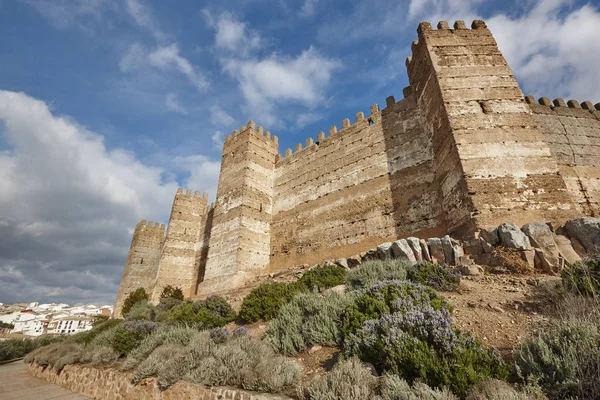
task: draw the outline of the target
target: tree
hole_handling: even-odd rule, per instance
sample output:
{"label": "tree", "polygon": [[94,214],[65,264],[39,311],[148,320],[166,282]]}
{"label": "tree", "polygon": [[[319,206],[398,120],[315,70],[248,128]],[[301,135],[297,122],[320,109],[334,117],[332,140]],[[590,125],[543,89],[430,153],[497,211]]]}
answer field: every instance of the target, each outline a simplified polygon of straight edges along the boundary
{"label": "tree", "polygon": [[124,302],[122,310],[122,315],[125,316],[131,309],[133,305],[141,301],[145,300],[149,300],[149,296],[143,288],[139,288],[132,292],[128,295]]}
{"label": "tree", "polygon": [[168,286],[165,286],[161,294],[160,299],[161,303],[164,299],[171,298],[172,298],[183,301],[184,299],[184,295],[182,289],[178,287],[174,287],[170,285],[166,285]]}

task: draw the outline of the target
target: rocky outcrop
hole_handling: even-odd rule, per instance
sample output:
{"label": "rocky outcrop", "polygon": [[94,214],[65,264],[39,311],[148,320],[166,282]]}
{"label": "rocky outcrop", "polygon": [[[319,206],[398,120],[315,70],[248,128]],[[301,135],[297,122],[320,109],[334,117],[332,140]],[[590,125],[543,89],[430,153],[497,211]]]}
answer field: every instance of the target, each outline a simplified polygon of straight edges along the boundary
{"label": "rocky outcrop", "polygon": [[522,231],[528,236],[531,244],[535,249],[535,268],[542,270],[548,273],[557,273],[562,265],[559,259],[560,254],[555,242],[554,235],[549,226],[543,222],[535,222],[527,224],[522,227]]}
{"label": "rocky outcrop", "polygon": [[406,239],[401,239],[394,242],[391,247],[392,253],[395,259],[401,259],[413,262],[417,262],[413,251]]}
{"label": "rocky outcrop", "polygon": [[579,242],[585,251],[590,253],[600,249],[600,218],[585,217],[569,220],[565,225],[565,229],[568,234],[571,241],[575,241]]}
{"label": "rocky outcrop", "polygon": [[251,392],[236,388],[222,387],[206,387],[185,381],[180,381],[166,390],[161,390],[155,378],[145,378],[138,385],[131,384],[129,374],[108,368],[101,369],[86,365],[67,365],[60,373],[52,367],[45,368],[31,363],[28,370],[31,375],[40,378],[74,392],[99,400],[165,400],[188,399],[228,399],[251,400],[291,400],[285,396]]}
{"label": "rocky outcrop", "polygon": [[500,225],[497,230],[499,239],[499,244],[504,247],[517,249],[520,250],[527,250],[531,248],[531,245],[529,239],[526,234],[521,231],[515,224],[508,222]]}

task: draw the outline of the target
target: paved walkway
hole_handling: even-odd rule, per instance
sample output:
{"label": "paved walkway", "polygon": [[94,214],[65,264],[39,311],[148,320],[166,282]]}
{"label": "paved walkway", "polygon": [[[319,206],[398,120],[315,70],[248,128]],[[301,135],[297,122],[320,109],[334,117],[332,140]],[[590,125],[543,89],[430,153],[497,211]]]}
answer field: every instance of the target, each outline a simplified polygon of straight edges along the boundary
{"label": "paved walkway", "polygon": [[88,397],[73,393],[58,386],[51,384],[44,380],[29,375],[27,371],[27,365],[22,360],[0,365],[0,400],[48,400],[52,399],[63,400],[84,400],[89,399]]}

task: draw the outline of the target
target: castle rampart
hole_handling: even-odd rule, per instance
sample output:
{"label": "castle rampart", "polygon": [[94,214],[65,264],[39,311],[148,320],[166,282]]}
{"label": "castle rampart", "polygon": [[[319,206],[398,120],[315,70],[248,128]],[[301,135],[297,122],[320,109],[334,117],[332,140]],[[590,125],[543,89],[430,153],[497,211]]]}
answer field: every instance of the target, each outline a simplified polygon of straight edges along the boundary
{"label": "castle rampart", "polygon": [[[403,90],[404,99],[387,98],[384,110],[373,104],[368,115],[362,112],[327,130],[279,154],[277,137],[250,121],[225,139],[216,202],[208,208],[205,199],[177,193],[166,237],[163,241],[141,237],[136,228],[116,306],[136,284],[152,288],[154,301],[166,284],[182,287],[188,297],[222,293],[245,286],[254,276],[305,263],[311,264],[360,253],[383,242],[410,236],[424,238],[450,235],[467,238],[482,229],[510,221],[520,225],[535,221],[561,221],[583,215],[598,215],[600,208],[600,103],[541,99],[537,105],[533,96],[525,98],[512,72],[484,21],[474,21],[470,29],[460,20],[451,27],[442,20],[434,30],[429,23],[421,23],[406,64],[410,86]],[[152,254],[158,265],[139,267],[139,253]]]}

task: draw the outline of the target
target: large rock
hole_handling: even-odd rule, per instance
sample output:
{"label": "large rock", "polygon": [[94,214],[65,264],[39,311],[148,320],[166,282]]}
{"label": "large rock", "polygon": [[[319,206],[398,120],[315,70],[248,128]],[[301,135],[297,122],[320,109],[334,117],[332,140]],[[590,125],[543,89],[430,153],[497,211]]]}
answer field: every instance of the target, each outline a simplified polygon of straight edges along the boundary
{"label": "large rock", "polygon": [[560,235],[555,235],[554,239],[557,247],[560,254],[564,259],[567,263],[572,264],[582,260],[578,253],[574,250],[570,240],[566,236]]}
{"label": "large rock", "polygon": [[353,268],[356,267],[361,264],[362,260],[360,255],[355,255],[347,258],[346,261],[349,268]]}
{"label": "large rock", "polygon": [[521,231],[515,224],[511,223],[502,223],[498,228],[498,234],[500,241],[500,245],[509,248],[513,248],[521,250],[526,250],[531,249],[531,245],[529,239],[526,234]]}
{"label": "large rock", "polygon": [[495,229],[482,229],[479,233],[479,237],[483,238],[486,242],[493,246],[499,244],[500,240],[498,233],[498,228],[493,228]]}
{"label": "large rock", "polygon": [[406,239],[401,239],[394,242],[391,246],[391,250],[394,258],[403,260],[407,260],[413,262],[417,262],[413,251],[408,243]]}
{"label": "large rock", "polygon": [[582,245],[586,252],[593,252],[596,250],[600,249],[600,218],[588,217],[579,218],[570,220],[565,224],[565,228],[570,238],[575,239]]}
{"label": "large rock", "polygon": [[420,245],[423,258],[423,260],[431,262],[431,257],[427,243],[424,239],[420,239]]}
{"label": "large rock", "polygon": [[383,260],[390,258],[391,258],[392,253],[391,252],[392,242],[385,242],[376,247],[376,252],[377,258]]}
{"label": "large rock", "polygon": [[346,269],[349,269],[349,265],[347,259],[343,258],[339,258],[341,259],[336,259],[335,262],[336,265],[342,267]]}
{"label": "large rock", "polygon": [[522,230],[529,238],[531,245],[536,248],[536,257],[540,260],[540,265],[536,267],[541,269],[548,273],[554,273],[560,271],[559,251],[554,240],[554,235],[549,226],[543,222],[535,222],[523,225]]}
{"label": "large rock", "polygon": [[406,239],[406,240],[413,252],[415,257],[416,261],[422,261],[423,257],[419,239],[415,237],[410,237]]}
{"label": "large rock", "polygon": [[447,263],[446,262],[444,251],[442,245],[441,239],[437,238],[429,238],[427,241],[430,253],[432,260],[432,262],[436,263],[440,265]]}
{"label": "large rock", "polygon": [[450,265],[454,265],[455,263],[455,259],[453,251],[452,244],[450,236],[447,235],[441,238],[441,240],[442,247],[444,254],[445,258],[445,262]]}

